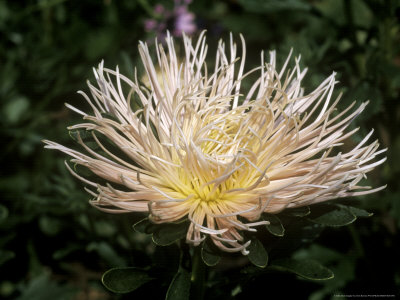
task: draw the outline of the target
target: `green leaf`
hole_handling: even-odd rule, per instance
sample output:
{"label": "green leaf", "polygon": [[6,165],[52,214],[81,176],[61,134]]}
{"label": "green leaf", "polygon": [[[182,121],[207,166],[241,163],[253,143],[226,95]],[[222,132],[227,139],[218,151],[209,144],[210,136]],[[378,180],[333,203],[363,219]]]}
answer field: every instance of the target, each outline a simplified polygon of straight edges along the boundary
{"label": "green leaf", "polygon": [[176,241],[180,239],[185,237],[187,232],[188,222],[183,222],[181,223],[166,223],[161,226],[157,226],[153,234],[153,241],[158,245],[163,246],[167,246],[172,244]]}
{"label": "green leaf", "polygon": [[218,249],[214,249],[213,245],[210,244],[213,242],[208,239],[206,239],[203,243],[201,251],[201,256],[204,263],[208,266],[213,266],[217,265],[221,258],[217,253]]}
{"label": "green leaf", "polygon": [[357,217],[370,217],[374,214],[362,209],[350,206],[346,206],[350,211],[352,213]]}
{"label": "green leaf", "polygon": [[68,246],[61,248],[53,253],[52,258],[56,260],[59,260],[64,258],[68,255],[72,253],[81,249],[82,248],[78,245],[73,245],[69,244]]}
{"label": "green leaf", "polygon": [[157,225],[151,222],[148,218],[144,218],[133,225],[133,229],[137,232],[141,233],[150,234],[154,232],[157,226]]}
{"label": "green leaf", "polygon": [[21,97],[12,98],[10,102],[6,104],[4,108],[6,119],[7,119],[9,123],[14,124],[18,122],[28,110],[30,105],[29,101],[26,97],[20,96]]}
{"label": "green leaf", "polygon": [[310,280],[325,280],[332,279],[334,276],[333,272],[327,268],[323,266],[318,262],[314,260],[308,259],[304,260],[300,260],[289,258],[282,259],[276,260],[271,263],[271,266],[276,268],[282,270],[297,274],[297,275]]}
{"label": "green leaf", "polygon": [[53,236],[57,235],[60,231],[62,226],[62,223],[56,218],[52,218],[47,216],[43,216],[39,218],[39,226],[42,232],[47,235],[49,236]]}
{"label": "green leaf", "polygon": [[268,263],[268,254],[261,242],[257,239],[253,238],[251,241],[251,243],[248,247],[249,252],[248,257],[251,263],[252,263],[256,266],[262,268],[266,267]]}
{"label": "green leaf", "polygon": [[268,247],[268,251],[272,256],[277,257],[287,257],[291,255],[293,251],[299,248],[309,244],[315,240],[320,234],[325,227],[325,226],[308,221],[306,218],[300,218],[294,222],[288,223],[285,228],[285,234],[284,236],[269,243]]}
{"label": "green leaf", "polygon": [[0,266],[2,265],[9,260],[15,257],[15,253],[11,251],[5,250],[0,250]]}
{"label": "green leaf", "polygon": [[90,60],[95,60],[100,57],[102,57],[109,52],[113,44],[115,44],[115,36],[110,28],[103,29],[99,29],[95,35],[90,35],[86,40],[85,38],[86,45],[84,53],[86,57]]}
{"label": "green leaf", "polygon": [[309,220],[315,223],[323,225],[336,227],[337,226],[343,226],[348,225],[354,222],[357,218],[349,209],[344,206],[334,205],[321,205],[317,209],[313,209],[312,213],[308,217]]}
{"label": "green leaf", "polygon": [[285,229],[284,228],[280,220],[277,216],[270,214],[264,214],[263,217],[264,220],[270,222],[270,224],[266,225],[267,230],[272,234],[276,236],[280,236],[280,237],[284,236]]}
{"label": "green leaf", "polygon": [[138,232],[148,234],[153,234],[152,238],[154,242],[158,245],[163,246],[167,246],[172,244],[176,241],[182,238],[186,235],[188,224],[188,222],[172,223],[167,223],[160,225],[152,223],[147,217],[133,225],[133,229]]}
{"label": "green leaf", "polygon": [[310,210],[309,206],[305,206],[303,207],[293,208],[285,210],[284,210],[283,214],[286,215],[296,217],[304,217],[310,214],[311,211]]}
{"label": "green leaf", "polygon": [[44,272],[32,277],[27,284],[23,284],[20,289],[21,289],[21,295],[13,299],[20,300],[55,300],[53,299],[62,300],[67,300],[76,299],[77,295],[77,289],[74,287],[67,284],[61,284],[54,280],[47,272]]}
{"label": "green leaf", "polygon": [[7,207],[6,207],[2,205],[0,205],[0,222],[4,221],[7,217],[8,215],[8,211]]}
{"label": "green leaf", "polygon": [[[324,265],[328,265],[335,276],[326,283],[324,284],[325,288],[324,289],[327,294],[331,294],[345,287],[350,281],[354,280],[356,276],[355,272],[356,266],[356,262],[358,259],[358,255],[348,255],[332,249],[313,243],[309,248],[305,249],[304,248],[294,254],[293,258],[300,260],[307,259],[312,259],[317,261]],[[327,297],[323,297],[319,299],[324,299]]]}
{"label": "green leaf", "polygon": [[180,268],[174,277],[168,289],[166,296],[166,300],[188,300],[190,295],[190,286],[191,284],[190,273],[185,270],[186,269]]}
{"label": "green leaf", "polygon": [[125,257],[117,254],[117,253],[114,248],[109,245],[111,244],[104,242],[106,241],[102,241],[98,242],[94,241],[92,242],[91,242],[86,246],[86,250],[89,252],[94,251],[98,253],[102,259],[104,259],[109,265],[116,266],[122,266],[126,265]]}
{"label": "green leaf", "polygon": [[109,270],[103,274],[102,281],[103,285],[109,290],[115,293],[128,293],[133,291],[149,281],[154,280],[144,270],[133,267],[128,267],[124,268],[114,268]]}
{"label": "green leaf", "polygon": [[269,13],[276,12],[284,10],[309,10],[311,7],[311,5],[304,1],[298,0],[239,0],[239,2],[246,10],[250,12],[261,13]]}

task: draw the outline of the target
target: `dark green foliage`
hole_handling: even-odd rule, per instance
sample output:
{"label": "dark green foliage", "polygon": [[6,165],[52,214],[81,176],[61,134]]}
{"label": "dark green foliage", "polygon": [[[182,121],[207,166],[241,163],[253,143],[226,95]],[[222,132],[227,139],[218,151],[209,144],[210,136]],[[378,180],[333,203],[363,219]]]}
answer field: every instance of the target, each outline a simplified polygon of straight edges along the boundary
{"label": "dark green foliage", "polygon": [[156,224],[152,223],[147,217],[133,225],[133,229],[138,232],[148,234],[152,234],[152,239],[154,243],[160,246],[166,246],[170,245],[186,236],[187,230],[189,224],[187,221],[176,223]]}
{"label": "dark green foliage", "polygon": [[274,261],[271,265],[272,267],[276,267],[285,271],[292,272],[299,276],[300,276],[306,279],[315,280],[325,280],[332,279],[334,276],[333,272],[316,261],[312,260],[299,260],[288,258],[286,259],[282,259]]}
{"label": "dark green foliage", "polygon": [[142,270],[132,267],[127,267],[125,268],[115,268],[110,270],[105,273],[102,278],[102,282],[106,288],[115,293],[127,293],[131,292],[135,290],[144,284],[152,280],[149,276],[146,271]]}
{"label": "dark green foliage", "polygon": [[318,224],[328,226],[345,226],[350,224],[354,222],[357,218],[348,208],[344,206],[334,205],[328,205],[322,204],[324,205],[319,205],[317,209],[313,210],[312,211],[308,218],[311,221]]}
{"label": "dark green foliage", "polygon": [[180,268],[174,277],[168,289],[166,296],[166,300],[188,300],[190,295],[190,273],[184,269]]}
{"label": "dark green foliage", "polygon": [[[113,68],[118,64],[121,72],[131,78],[137,65],[139,78],[142,67],[139,62],[137,50],[138,39],[148,42],[153,35],[144,31],[143,24],[145,19],[154,17],[152,9],[159,2],[154,0],[22,1],[2,0],[0,4],[0,132],[2,144],[0,155],[0,299],[23,299],[164,299],[187,299],[190,286],[191,251],[186,244],[178,242],[185,234],[188,223],[170,224],[164,228],[144,220],[144,214],[110,215],[97,211],[87,203],[91,196],[83,191],[83,184],[70,175],[64,165],[65,155],[43,149],[42,139],[49,139],[80,150],[65,128],[81,118],[64,107],[65,101],[83,110],[91,109],[76,91],[87,91],[85,80],[95,81],[90,68],[104,59],[106,67]],[[399,252],[400,208],[400,134],[400,4],[398,0],[284,0],[219,0],[194,1],[189,7],[196,16],[199,27],[208,29],[209,59],[211,65],[217,40],[233,32],[235,38],[242,32],[246,38],[248,69],[260,63],[260,50],[276,49],[281,64],[291,48],[303,57],[300,64],[309,68],[303,84],[308,93],[333,71],[338,72],[338,87],[334,96],[344,92],[337,109],[347,107],[351,102],[371,100],[365,111],[354,122],[353,127],[360,127],[360,131],[345,143],[344,150],[352,149],[371,128],[375,128],[373,139],[378,138],[383,148],[388,147],[388,162],[370,175],[364,183],[376,187],[388,183],[387,189],[352,202],[346,199],[308,208],[288,209],[277,215],[264,215],[271,225],[258,227],[258,232],[246,237],[252,239],[249,258],[217,251],[208,238],[201,246],[201,258],[209,267],[205,275],[205,299],[247,299],[249,294],[270,293],[264,298],[299,299],[310,297],[314,300],[330,298],[334,293],[353,294],[395,294],[400,288]],[[129,266],[138,271],[123,276],[127,291],[140,282],[144,284],[126,295],[115,295],[101,285],[101,277],[105,270]],[[296,278],[291,272],[309,279],[329,278],[330,274],[327,267],[336,275],[333,279],[312,283]],[[171,8],[174,1],[162,0],[163,4]],[[80,131],[84,140],[91,132]],[[290,272],[277,273],[278,267]],[[290,288],[282,290],[282,282]],[[90,147],[99,150],[93,142]]]}
{"label": "dark green foliage", "polygon": [[267,230],[272,234],[276,236],[283,236],[285,230],[280,220],[277,216],[270,214],[265,214],[264,213],[263,218],[265,221],[269,221],[269,223],[270,224],[266,225]]}
{"label": "dark green foliage", "polygon": [[213,266],[217,265],[221,258],[219,251],[210,239],[211,238],[207,238],[205,242],[203,242],[202,246],[201,255],[203,262],[208,266]]}
{"label": "dark green foliage", "polygon": [[347,206],[347,209],[350,210],[351,213],[357,217],[370,217],[374,214],[369,212],[368,212],[365,210],[360,208],[349,206]]}
{"label": "dark green foliage", "polygon": [[183,223],[173,224],[175,223],[164,224],[157,227],[153,234],[153,241],[158,245],[163,246],[167,246],[173,243],[178,240],[183,239],[186,235],[188,226],[189,226],[188,222],[181,222]]}
{"label": "dark green foliage", "polygon": [[268,254],[261,242],[257,239],[252,239],[248,249],[249,252],[248,257],[251,263],[258,267],[263,268],[267,266],[268,262]]}
{"label": "dark green foliage", "polygon": [[309,206],[303,206],[303,207],[288,209],[286,210],[281,214],[294,217],[304,217],[309,215],[311,211]]}
{"label": "dark green foliage", "polygon": [[32,279],[21,291],[21,293],[17,300],[50,300],[55,299],[66,300],[71,299],[76,293],[76,289],[71,286],[67,285],[62,285],[55,282],[49,278],[49,274],[44,273]]}
{"label": "dark green foliage", "polygon": [[157,225],[151,222],[150,221],[148,218],[144,218],[136,223],[132,226],[135,231],[141,233],[147,234],[151,234],[154,232]]}

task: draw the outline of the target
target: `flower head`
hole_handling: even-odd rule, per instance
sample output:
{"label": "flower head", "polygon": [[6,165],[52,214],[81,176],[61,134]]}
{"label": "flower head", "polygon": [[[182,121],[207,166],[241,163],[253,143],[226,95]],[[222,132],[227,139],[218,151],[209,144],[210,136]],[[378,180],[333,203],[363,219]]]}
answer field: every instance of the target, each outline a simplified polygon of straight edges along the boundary
{"label": "flower head", "polygon": [[[256,231],[256,226],[267,223],[259,220],[262,212],[277,213],[287,208],[299,207],[337,198],[367,194],[383,189],[358,186],[359,181],[370,171],[385,160],[374,161],[375,157],[386,150],[378,150],[378,142],[367,143],[372,131],[349,152],[333,154],[338,147],[357,130],[345,131],[352,120],[364,110],[366,102],[353,109],[354,103],[343,111],[337,113],[336,106],[340,98],[331,99],[335,83],[335,73],[328,77],[311,93],[305,94],[300,84],[307,71],[301,69],[297,58],[292,70],[288,69],[291,54],[279,71],[276,66],[276,53],[271,51],[269,61],[265,63],[263,53],[259,67],[244,73],[246,51],[243,36],[241,57],[237,57],[237,45],[230,39],[228,56],[224,42],[219,43],[213,72],[208,69],[206,63],[207,46],[203,32],[194,45],[189,37],[183,36],[185,57],[178,61],[173,39],[168,35],[166,39],[166,50],[161,44],[156,48],[157,66],[153,62],[147,45],[140,42],[139,49],[149,82],[146,88],[136,77],[133,81],[115,70],[105,69],[102,62],[94,72],[98,87],[89,84],[92,98],[81,92],[94,112],[86,113],[72,106],[67,106],[84,117],[84,123],[71,126],[70,130],[87,130],[101,151],[93,151],[78,134],[78,140],[86,154],[46,140],[47,148],[60,150],[73,157],[72,162],[87,168],[108,183],[100,184],[82,177],[66,165],[73,174],[91,187],[88,191],[94,198],[91,203],[105,212],[149,212],[149,219],[156,223],[172,222],[187,219],[191,220],[186,237],[187,242],[197,245],[208,235],[219,249],[230,252],[240,251],[246,255],[249,241],[244,240],[241,231]],[[260,75],[245,94],[240,85],[251,73]],[[118,148],[127,158],[123,159],[109,148],[108,143]],[[108,140],[107,146],[100,138]]]}

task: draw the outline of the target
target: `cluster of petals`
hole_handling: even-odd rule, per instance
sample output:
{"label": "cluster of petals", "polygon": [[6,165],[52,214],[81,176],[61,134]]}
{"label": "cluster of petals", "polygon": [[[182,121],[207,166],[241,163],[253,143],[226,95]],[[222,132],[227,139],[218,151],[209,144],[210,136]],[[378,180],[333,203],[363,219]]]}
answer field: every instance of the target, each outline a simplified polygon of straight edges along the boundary
{"label": "cluster of petals", "polygon": [[[336,109],[340,96],[334,99],[335,74],[330,75],[311,93],[305,94],[301,82],[307,71],[300,68],[299,58],[288,57],[281,68],[277,69],[275,52],[270,52],[266,62],[262,52],[260,66],[245,72],[246,47],[241,36],[241,52],[231,38],[228,44],[220,40],[211,70],[206,65],[207,46],[204,31],[195,42],[183,35],[182,55],[178,56],[173,38],[168,35],[164,45],[156,45],[154,60],[146,43],[140,43],[139,50],[146,74],[146,85],[136,77],[131,79],[114,70],[105,68],[102,62],[94,72],[98,85],[89,85],[91,97],[80,91],[92,110],[91,114],[67,104],[69,108],[83,116],[84,122],[70,127],[69,130],[87,130],[100,151],[95,151],[78,135],[82,151],[73,150],[51,141],[45,141],[47,148],[60,150],[72,157],[72,163],[84,166],[102,179],[102,184],[80,176],[67,164],[68,169],[88,186],[87,190],[93,197],[91,204],[104,211],[113,213],[136,212],[148,212],[151,222],[162,223],[189,220],[186,241],[197,246],[208,236],[222,251],[248,253],[249,242],[243,238],[243,231],[257,231],[257,226],[268,223],[261,218],[262,213],[278,213],[285,209],[304,206],[338,198],[368,194],[383,189],[357,185],[365,175],[386,159],[374,159],[382,152],[377,141],[369,142],[372,131],[349,151],[340,153],[342,143],[359,129],[348,130],[349,124],[366,108],[367,102],[356,107],[354,102],[341,112]],[[124,158],[113,150],[117,148]],[[241,86],[245,81],[247,88]]]}

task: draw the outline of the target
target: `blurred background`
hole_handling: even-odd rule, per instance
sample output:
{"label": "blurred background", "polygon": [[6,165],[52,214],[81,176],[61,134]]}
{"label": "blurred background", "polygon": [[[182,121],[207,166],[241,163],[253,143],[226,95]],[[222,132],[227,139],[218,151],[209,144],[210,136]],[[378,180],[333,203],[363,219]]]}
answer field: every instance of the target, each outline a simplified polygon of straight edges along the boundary
{"label": "blurred background", "polygon": [[[77,94],[78,90],[87,91],[86,80],[93,81],[92,67],[104,59],[106,67],[113,68],[118,65],[122,74],[134,77],[134,65],[138,68],[139,76],[142,69],[137,48],[139,40],[154,44],[154,37],[162,39],[167,29],[175,36],[182,31],[195,36],[205,28],[209,45],[209,58],[212,62],[218,40],[229,37],[230,31],[239,44],[239,32],[245,36],[248,54],[247,69],[260,63],[260,52],[276,49],[279,61],[283,62],[292,47],[296,56],[301,55],[301,65],[310,68],[303,84],[308,93],[335,70],[339,82],[336,93],[345,93],[339,107],[345,107],[355,100],[359,103],[370,100],[367,110],[355,120],[353,126],[362,128],[349,142],[350,147],[375,127],[373,138],[389,149],[387,153],[388,161],[368,176],[368,183],[374,186],[389,185],[384,191],[361,198],[357,205],[374,213],[372,217],[360,220],[346,227],[325,230],[311,246],[298,250],[297,256],[317,259],[335,272],[335,279],[315,283],[299,279],[292,275],[280,275],[270,282],[255,278],[235,291],[232,285],[231,299],[244,299],[248,291],[268,293],[280,289],[283,296],[296,295],[296,299],[332,299],[335,293],[393,294],[400,289],[400,198],[400,134],[400,2],[395,0],[226,0],[220,1],[92,0],[79,1],[57,0],[0,1],[0,132],[1,136],[0,219],[0,299],[39,299],[121,299],[102,288],[100,280],[102,273],[111,267],[144,264],[163,256],[147,237],[133,232],[131,227],[142,215],[108,215],[90,207],[83,185],[70,175],[64,165],[65,155],[43,149],[42,139],[48,139],[77,148],[65,127],[78,122],[78,116],[65,108],[64,101],[83,108],[83,98]],[[167,287],[160,286],[164,294]],[[225,267],[214,271],[223,272]]]}

